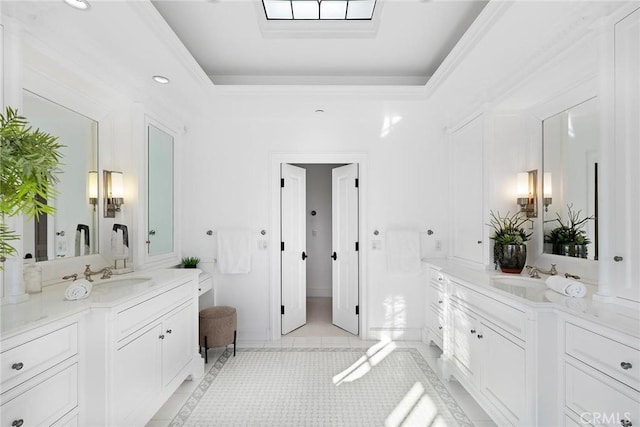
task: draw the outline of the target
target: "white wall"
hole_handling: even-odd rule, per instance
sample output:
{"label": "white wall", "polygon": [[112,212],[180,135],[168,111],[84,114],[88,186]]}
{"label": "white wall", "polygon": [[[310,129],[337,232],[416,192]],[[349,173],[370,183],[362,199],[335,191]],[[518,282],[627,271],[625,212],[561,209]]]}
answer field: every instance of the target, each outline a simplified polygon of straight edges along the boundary
{"label": "white wall", "polygon": [[[306,220],[307,228],[306,232],[307,264],[307,297],[332,297],[332,261],[330,257],[332,250],[332,169],[338,165],[324,164],[312,164],[310,165],[298,165],[306,169],[306,181],[307,185],[306,200]],[[316,215],[311,215],[312,211],[316,211]]]}
{"label": "white wall", "polygon": [[[445,154],[437,129],[430,127],[424,102],[416,100],[411,96],[379,93],[374,90],[362,90],[352,93],[293,90],[272,91],[259,89],[251,92],[237,91],[218,98],[207,123],[192,131],[198,134],[191,139],[193,154],[185,156],[184,211],[189,220],[183,223],[184,252],[202,257],[204,270],[214,270],[212,240],[206,234],[206,230],[232,226],[245,227],[255,232],[266,228],[270,244],[278,244],[279,240],[270,230],[272,205],[270,179],[270,161],[275,153],[298,153],[306,155],[329,153],[359,153],[367,157],[367,166],[365,206],[361,206],[366,228],[361,240],[361,251],[367,251],[367,264],[361,266],[361,290],[360,294],[361,320],[366,317],[367,329],[361,334],[366,338],[394,332],[398,337],[418,339],[424,315],[423,298],[424,284],[419,277],[397,278],[387,275],[385,250],[370,250],[370,244],[375,228],[383,235],[390,228],[401,227],[424,231],[429,228],[446,237],[446,215],[443,211],[446,189],[437,184],[445,174],[445,166],[441,160]],[[271,251],[259,251],[256,246],[253,254],[251,274],[241,276],[215,276],[216,305],[228,304],[237,307],[240,338],[263,339],[280,334],[269,326],[274,306],[270,301],[279,294],[279,284],[270,282]],[[434,241],[426,254],[436,255]],[[325,114],[315,113],[316,108],[324,108]]]}

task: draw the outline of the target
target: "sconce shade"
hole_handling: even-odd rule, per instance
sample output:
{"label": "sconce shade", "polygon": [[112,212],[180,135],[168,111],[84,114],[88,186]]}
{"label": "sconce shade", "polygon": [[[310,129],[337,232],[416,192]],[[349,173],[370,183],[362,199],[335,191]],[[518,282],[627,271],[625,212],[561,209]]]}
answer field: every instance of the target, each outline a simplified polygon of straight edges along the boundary
{"label": "sconce shade", "polygon": [[114,198],[123,198],[124,194],[124,189],[123,176],[122,172],[118,172],[112,171],[111,174],[111,192],[110,196]]}
{"label": "sconce shade", "polygon": [[104,218],[115,218],[115,213],[120,211],[121,204],[124,204],[124,181],[122,172],[103,170],[104,200]]}
{"label": "sconce shade", "polygon": [[545,172],[544,175],[543,180],[544,186],[543,193],[545,198],[551,198],[552,196],[552,176],[551,172]]}
{"label": "sconce shade", "polygon": [[88,176],[88,186],[89,200],[90,204],[95,205],[97,204],[98,192],[98,171],[89,171]]}
{"label": "sconce shade", "polygon": [[529,188],[529,174],[526,172],[522,172],[517,174],[517,198],[528,198],[530,193]]}
{"label": "sconce shade", "polygon": [[520,211],[526,214],[527,218],[537,217],[537,199],[536,195],[537,181],[537,170],[533,170],[526,172],[517,173],[517,191],[516,202],[520,207]]}

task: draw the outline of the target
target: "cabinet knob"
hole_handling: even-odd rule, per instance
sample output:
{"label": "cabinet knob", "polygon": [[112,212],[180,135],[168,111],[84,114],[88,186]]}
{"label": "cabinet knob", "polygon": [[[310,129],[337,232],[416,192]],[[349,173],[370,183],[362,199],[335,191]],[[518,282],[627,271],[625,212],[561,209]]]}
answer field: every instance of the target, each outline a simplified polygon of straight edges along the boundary
{"label": "cabinet knob", "polygon": [[163,335],[162,333],[160,336],[159,334],[159,339],[164,339],[165,337],[164,333]]}
{"label": "cabinet knob", "polygon": [[167,334],[171,334],[172,333],[172,329],[167,329],[166,332]]}
{"label": "cabinet knob", "polygon": [[441,304],[443,303],[443,300],[438,300],[438,303]]}
{"label": "cabinet knob", "polygon": [[470,332],[471,334],[475,334],[476,332],[476,330],[475,329],[471,329]]}
{"label": "cabinet knob", "polygon": [[482,334],[478,334],[477,337],[478,339],[482,339],[483,337],[483,335]]}
{"label": "cabinet knob", "polygon": [[15,363],[10,367],[13,369],[18,371],[22,369],[24,365],[23,364],[22,362],[18,362],[20,363]]}
{"label": "cabinet knob", "polygon": [[149,230],[148,234],[153,236],[154,235],[156,234],[156,231],[154,230]]}
{"label": "cabinet knob", "polygon": [[624,258],[621,256],[614,256],[613,258],[615,262],[619,262],[623,261]]}
{"label": "cabinet knob", "polygon": [[630,427],[632,426],[632,422],[629,420],[625,419],[621,419],[621,425],[624,427]]}
{"label": "cabinet knob", "polygon": [[438,329],[441,330],[443,329],[443,326],[439,326]]}
{"label": "cabinet knob", "polygon": [[24,424],[24,420],[22,419],[17,419],[19,420],[14,420],[11,425],[15,427],[19,427],[23,425]]}
{"label": "cabinet knob", "polygon": [[482,244],[482,240],[478,240],[477,243],[478,244]]}
{"label": "cabinet knob", "polygon": [[621,362],[620,367],[621,365],[622,369],[627,370],[632,368],[632,364],[628,362]]}

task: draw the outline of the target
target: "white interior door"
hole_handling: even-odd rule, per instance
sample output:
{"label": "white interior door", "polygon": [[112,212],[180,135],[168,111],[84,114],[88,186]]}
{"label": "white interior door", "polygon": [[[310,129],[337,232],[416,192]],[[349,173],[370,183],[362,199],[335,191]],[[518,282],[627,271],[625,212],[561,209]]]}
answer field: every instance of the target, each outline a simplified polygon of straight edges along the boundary
{"label": "white interior door", "polygon": [[332,169],[332,259],[332,312],[333,324],[353,334],[358,334],[358,315],[359,309],[358,294],[359,290],[358,285],[359,270],[358,265],[358,182],[358,164],[352,164]]}
{"label": "white interior door", "polygon": [[281,290],[281,333],[286,334],[306,324],[306,216],[306,169],[282,163],[281,170]]}

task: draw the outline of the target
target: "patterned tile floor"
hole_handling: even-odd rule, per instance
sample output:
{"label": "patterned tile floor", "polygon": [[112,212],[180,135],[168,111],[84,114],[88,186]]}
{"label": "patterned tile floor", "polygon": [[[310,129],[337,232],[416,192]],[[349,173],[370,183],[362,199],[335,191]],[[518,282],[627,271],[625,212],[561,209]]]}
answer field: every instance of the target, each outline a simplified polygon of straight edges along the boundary
{"label": "patterned tile floor", "polygon": [[[276,341],[242,341],[238,343],[238,348],[258,348],[281,347],[298,348],[305,347],[323,347],[327,348],[338,347],[369,348],[377,342],[362,340],[356,337],[333,337],[285,337]],[[454,381],[442,381],[476,427],[483,427],[495,426],[495,424],[460,384]],[[167,426],[199,383],[199,380],[185,381],[147,425],[149,427]],[[439,375],[439,370],[437,366],[437,359],[440,355],[440,350],[436,347],[417,342],[396,341],[395,344],[399,347],[409,347],[416,348],[433,370]],[[209,349],[209,363],[205,368],[205,373],[222,353],[224,349]]]}

